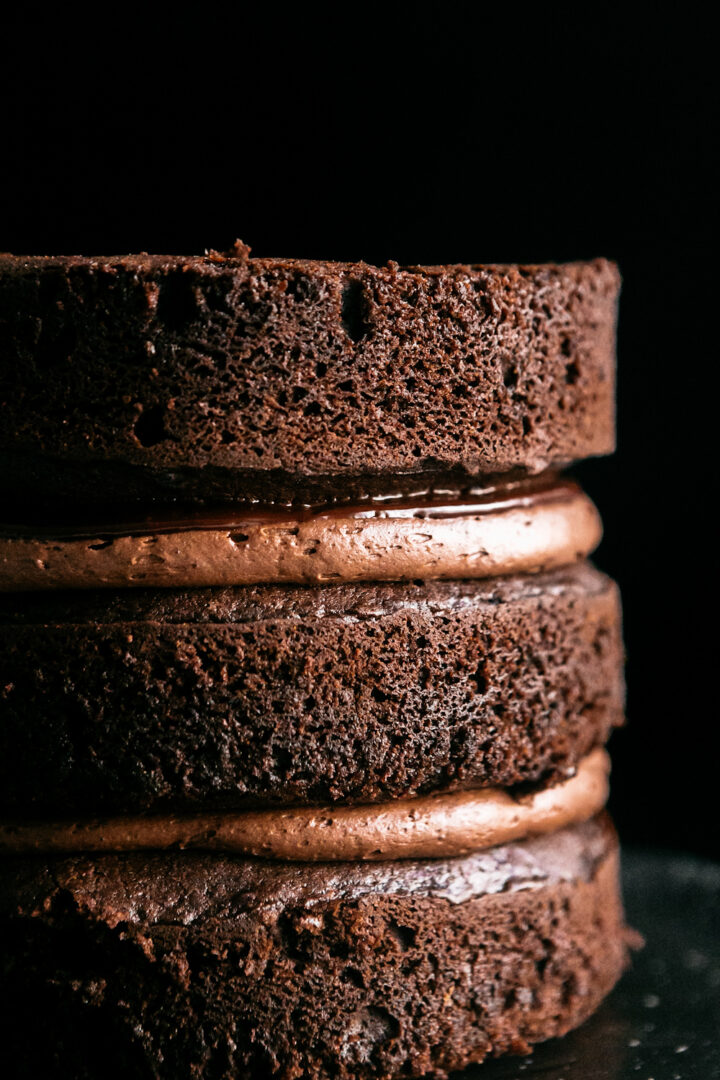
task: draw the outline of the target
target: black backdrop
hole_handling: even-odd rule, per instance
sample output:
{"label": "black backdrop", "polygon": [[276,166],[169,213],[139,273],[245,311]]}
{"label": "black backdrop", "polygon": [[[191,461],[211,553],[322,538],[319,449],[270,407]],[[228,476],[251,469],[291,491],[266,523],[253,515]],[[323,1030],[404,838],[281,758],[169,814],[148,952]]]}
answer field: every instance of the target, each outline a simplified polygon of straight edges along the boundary
{"label": "black backdrop", "polygon": [[717,117],[710,32],[689,8],[663,23],[657,6],[637,5],[634,20],[602,10],[581,17],[570,8],[499,11],[479,3],[365,5],[239,10],[231,22],[197,8],[185,19],[169,6],[102,8],[95,20],[64,13],[54,20],[33,7],[4,23],[0,152],[0,248],[19,253],[197,252],[209,247],[225,250],[238,235],[258,254],[410,262],[561,260],[605,255],[618,259],[624,277],[619,346],[619,453],[612,459],[582,465],[580,475],[602,510],[607,532],[596,561],[619,580],[625,597],[630,725],[614,738],[614,811],[626,840],[682,847],[720,856],[716,791],[718,784],[714,609],[717,554],[710,519],[714,491],[715,395],[709,380],[714,367],[716,271],[713,247],[718,179],[712,168]]}

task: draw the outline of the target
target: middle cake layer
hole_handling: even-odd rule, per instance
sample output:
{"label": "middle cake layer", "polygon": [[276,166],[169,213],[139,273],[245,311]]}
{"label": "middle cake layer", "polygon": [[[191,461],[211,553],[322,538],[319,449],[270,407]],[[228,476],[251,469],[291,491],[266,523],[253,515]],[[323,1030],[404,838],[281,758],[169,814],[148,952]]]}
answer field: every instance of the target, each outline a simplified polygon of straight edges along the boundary
{"label": "middle cake layer", "polygon": [[619,601],[614,583],[585,563],[550,573],[480,582],[165,590],[7,595],[0,599],[0,811],[11,817],[248,807],[278,804],[376,802],[437,791],[560,781],[622,721],[623,691]]}

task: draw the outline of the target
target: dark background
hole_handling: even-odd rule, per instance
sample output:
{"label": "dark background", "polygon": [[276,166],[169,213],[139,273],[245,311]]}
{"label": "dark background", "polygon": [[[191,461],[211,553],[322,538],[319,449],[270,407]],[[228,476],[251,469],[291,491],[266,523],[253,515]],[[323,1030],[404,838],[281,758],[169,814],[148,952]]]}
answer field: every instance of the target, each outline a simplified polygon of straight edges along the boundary
{"label": "dark background", "polygon": [[614,810],[625,840],[679,847],[719,856],[715,600],[718,531],[709,523],[715,489],[716,399],[710,380],[716,364],[716,91],[710,31],[688,7],[661,21],[658,6],[637,6],[633,21],[606,11],[496,9],[478,4],[366,4],[326,9],[311,5],[290,14],[280,5],[237,15],[231,23],[198,7],[186,20],[173,8],[102,8],[102,22],[64,15],[54,21],[35,6],[4,24],[0,153],[0,249],[21,253],[199,252],[206,248],[227,249],[238,235],[258,254],[407,263],[561,260],[605,255],[618,260],[624,277],[619,343],[619,450],[614,458],[581,466],[580,475],[603,512],[607,533],[596,561],[619,580],[625,598],[630,727],[614,737]]}

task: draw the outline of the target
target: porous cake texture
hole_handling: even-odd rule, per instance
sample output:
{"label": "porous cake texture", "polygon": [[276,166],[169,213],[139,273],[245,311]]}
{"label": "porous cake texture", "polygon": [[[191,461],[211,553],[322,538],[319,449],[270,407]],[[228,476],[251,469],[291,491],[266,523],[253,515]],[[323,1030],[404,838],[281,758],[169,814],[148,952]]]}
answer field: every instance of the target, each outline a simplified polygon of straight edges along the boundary
{"label": "porous cake texture", "polygon": [[79,501],[183,495],[200,499],[237,497],[312,502],[400,485],[417,486],[419,475],[459,479],[519,471],[531,473],[614,449],[614,343],[618,270],[607,261],[537,266],[374,267],[369,265],[249,258],[243,246],[226,257],[18,258],[0,255],[0,473],[2,494]]}
{"label": "porous cake texture", "polygon": [[282,865],[190,853],[9,860],[0,885],[0,940],[5,958],[7,995],[0,1013],[3,1045],[20,1077],[266,1077],[340,1078],[442,1075],[495,1053],[526,1053],[534,1042],[560,1035],[586,1018],[615,983],[626,963],[627,943],[618,891],[616,838],[607,821],[597,819],[557,834],[458,859],[370,864]]}
{"label": "porous cake texture", "polygon": [[0,808],[8,816],[250,806],[274,803],[376,802],[440,790],[561,780],[622,721],[624,697],[619,605],[616,585],[586,564],[548,574],[488,581],[398,585],[165,590],[0,596]]}
{"label": "porous cake texture", "polygon": [[54,1080],[386,1080],[447,1074],[491,1055],[520,1053],[583,1022],[620,978],[634,940],[625,925],[619,888],[617,837],[605,812],[610,764],[603,746],[624,717],[623,654],[618,588],[587,561],[602,535],[598,511],[563,467],[614,448],[614,338],[619,275],[607,260],[563,265],[406,267],[256,258],[239,241],[231,252],[200,257],[0,257],[0,1068],[5,1077]]}

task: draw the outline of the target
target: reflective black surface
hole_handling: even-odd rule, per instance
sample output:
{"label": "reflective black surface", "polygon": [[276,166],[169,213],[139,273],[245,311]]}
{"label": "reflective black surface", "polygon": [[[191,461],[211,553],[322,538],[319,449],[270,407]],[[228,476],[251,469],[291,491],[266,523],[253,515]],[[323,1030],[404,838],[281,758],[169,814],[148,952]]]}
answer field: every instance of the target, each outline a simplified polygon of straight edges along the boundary
{"label": "reflective black surface", "polygon": [[720,865],[688,857],[628,851],[624,857],[624,887],[628,921],[645,936],[646,947],[634,957],[633,966],[599,1012],[580,1029],[561,1039],[539,1046],[530,1058],[509,1058],[485,1063],[460,1074],[464,1080],[631,1080],[718,1080],[720,1076]]}

